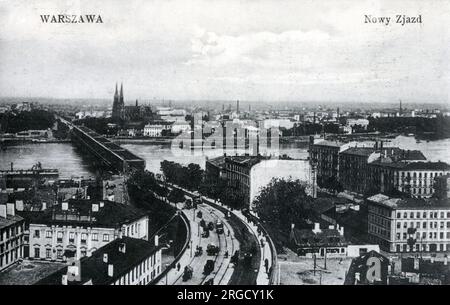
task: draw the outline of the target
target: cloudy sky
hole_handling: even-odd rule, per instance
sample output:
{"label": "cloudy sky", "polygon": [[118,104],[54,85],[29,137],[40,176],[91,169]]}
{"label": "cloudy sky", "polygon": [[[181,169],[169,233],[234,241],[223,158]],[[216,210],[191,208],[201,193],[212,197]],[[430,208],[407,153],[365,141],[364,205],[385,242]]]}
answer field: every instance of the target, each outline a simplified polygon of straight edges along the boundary
{"label": "cloudy sky", "polygon": [[[226,100],[303,101],[329,101],[394,102],[400,99],[406,102],[448,102],[450,87],[450,1],[324,1],[208,0],[152,1],[130,0],[42,1],[0,0],[0,95],[18,97],[93,98],[111,98],[116,80],[124,82],[126,99]],[[104,24],[45,24],[41,22],[40,14],[101,14]],[[364,14],[393,17],[397,14],[416,16],[421,13],[423,23],[402,26],[398,24],[385,25],[364,23]]]}

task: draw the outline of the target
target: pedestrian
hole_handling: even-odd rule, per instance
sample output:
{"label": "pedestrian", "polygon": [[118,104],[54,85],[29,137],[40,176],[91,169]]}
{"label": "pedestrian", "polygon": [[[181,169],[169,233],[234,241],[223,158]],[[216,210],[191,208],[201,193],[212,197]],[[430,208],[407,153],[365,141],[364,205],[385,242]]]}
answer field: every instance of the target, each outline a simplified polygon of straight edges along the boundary
{"label": "pedestrian", "polygon": [[177,271],[180,271],[181,267],[180,263],[178,263],[177,266]]}
{"label": "pedestrian", "polygon": [[267,258],[266,258],[264,262],[266,273],[268,273],[269,266],[269,262]]}

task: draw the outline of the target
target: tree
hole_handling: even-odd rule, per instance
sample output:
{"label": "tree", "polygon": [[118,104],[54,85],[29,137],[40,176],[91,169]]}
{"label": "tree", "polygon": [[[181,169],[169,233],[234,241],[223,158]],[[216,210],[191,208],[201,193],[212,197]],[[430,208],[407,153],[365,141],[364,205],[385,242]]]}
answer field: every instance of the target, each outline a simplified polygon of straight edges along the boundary
{"label": "tree", "polygon": [[297,224],[311,215],[311,209],[312,199],[306,194],[304,185],[298,180],[273,178],[269,184],[262,189],[260,193],[254,201],[255,209],[262,221],[268,224],[273,230],[281,232],[285,234],[289,234],[292,223]]}
{"label": "tree", "polygon": [[184,193],[183,191],[177,188],[175,188],[171,190],[168,196],[168,200],[171,202],[173,202],[176,204],[185,200]]}

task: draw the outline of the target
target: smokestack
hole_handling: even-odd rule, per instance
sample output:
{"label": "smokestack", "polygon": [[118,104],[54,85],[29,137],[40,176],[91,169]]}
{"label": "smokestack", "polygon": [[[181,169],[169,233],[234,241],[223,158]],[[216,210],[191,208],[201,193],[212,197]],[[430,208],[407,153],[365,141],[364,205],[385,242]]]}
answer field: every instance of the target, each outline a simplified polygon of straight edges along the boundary
{"label": "smokestack", "polygon": [[14,163],[12,162],[10,163],[11,171],[13,171],[13,167]]}
{"label": "smokestack", "polygon": [[239,100],[237,100],[237,113],[239,113]]}

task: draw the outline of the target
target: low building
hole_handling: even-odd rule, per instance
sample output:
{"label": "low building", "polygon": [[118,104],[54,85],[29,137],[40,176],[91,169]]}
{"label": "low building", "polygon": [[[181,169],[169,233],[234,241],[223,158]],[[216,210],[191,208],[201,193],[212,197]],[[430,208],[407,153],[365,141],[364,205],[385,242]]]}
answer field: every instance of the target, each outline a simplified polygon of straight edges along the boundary
{"label": "low building", "polygon": [[0,204],[0,271],[10,266],[18,261],[18,260],[23,258],[24,252],[24,234],[25,224],[23,218],[15,214],[14,204],[10,203],[5,204]]}
{"label": "low building", "polygon": [[406,198],[402,199],[398,198],[393,198],[380,194],[367,198],[366,202],[368,211],[368,230],[369,240],[380,245],[380,248],[386,251],[399,253],[404,252],[429,252],[433,253],[450,251],[450,199],[422,198]]}
{"label": "low building", "polygon": [[144,130],[143,134],[144,136],[153,137],[160,137],[164,135],[164,132],[170,131],[171,129],[172,123],[164,122],[157,122],[149,124],[148,124],[144,126]]}
{"label": "low building", "polygon": [[70,257],[80,258],[91,255],[98,249],[116,239],[121,235],[135,238],[148,239],[148,226],[149,218],[144,212],[133,207],[110,201],[78,200],[73,199],[39,212],[21,212],[29,225],[28,235],[29,255],[31,259],[65,261]]}
{"label": "low building", "polygon": [[155,237],[155,243],[140,239],[125,237],[121,237],[106,245],[97,250],[92,256],[83,258],[80,261],[74,262],[69,266],[62,269],[50,275],[36,283],[38,285],[148,285],[162,272],[161,261],[161,255],[162,247],[158,244],[157,237]]}
{"label": "low building", "polygon": [[347,256],[347,249],[348,243],[344,237],[344,227],[335,226],[330,226],[322,230],[319,223],[314,223],[314,229],[299,229],[295,228],[291,229],[290,242],[299,256],[313,257],[315,255],[318,257],[343,257]]}

